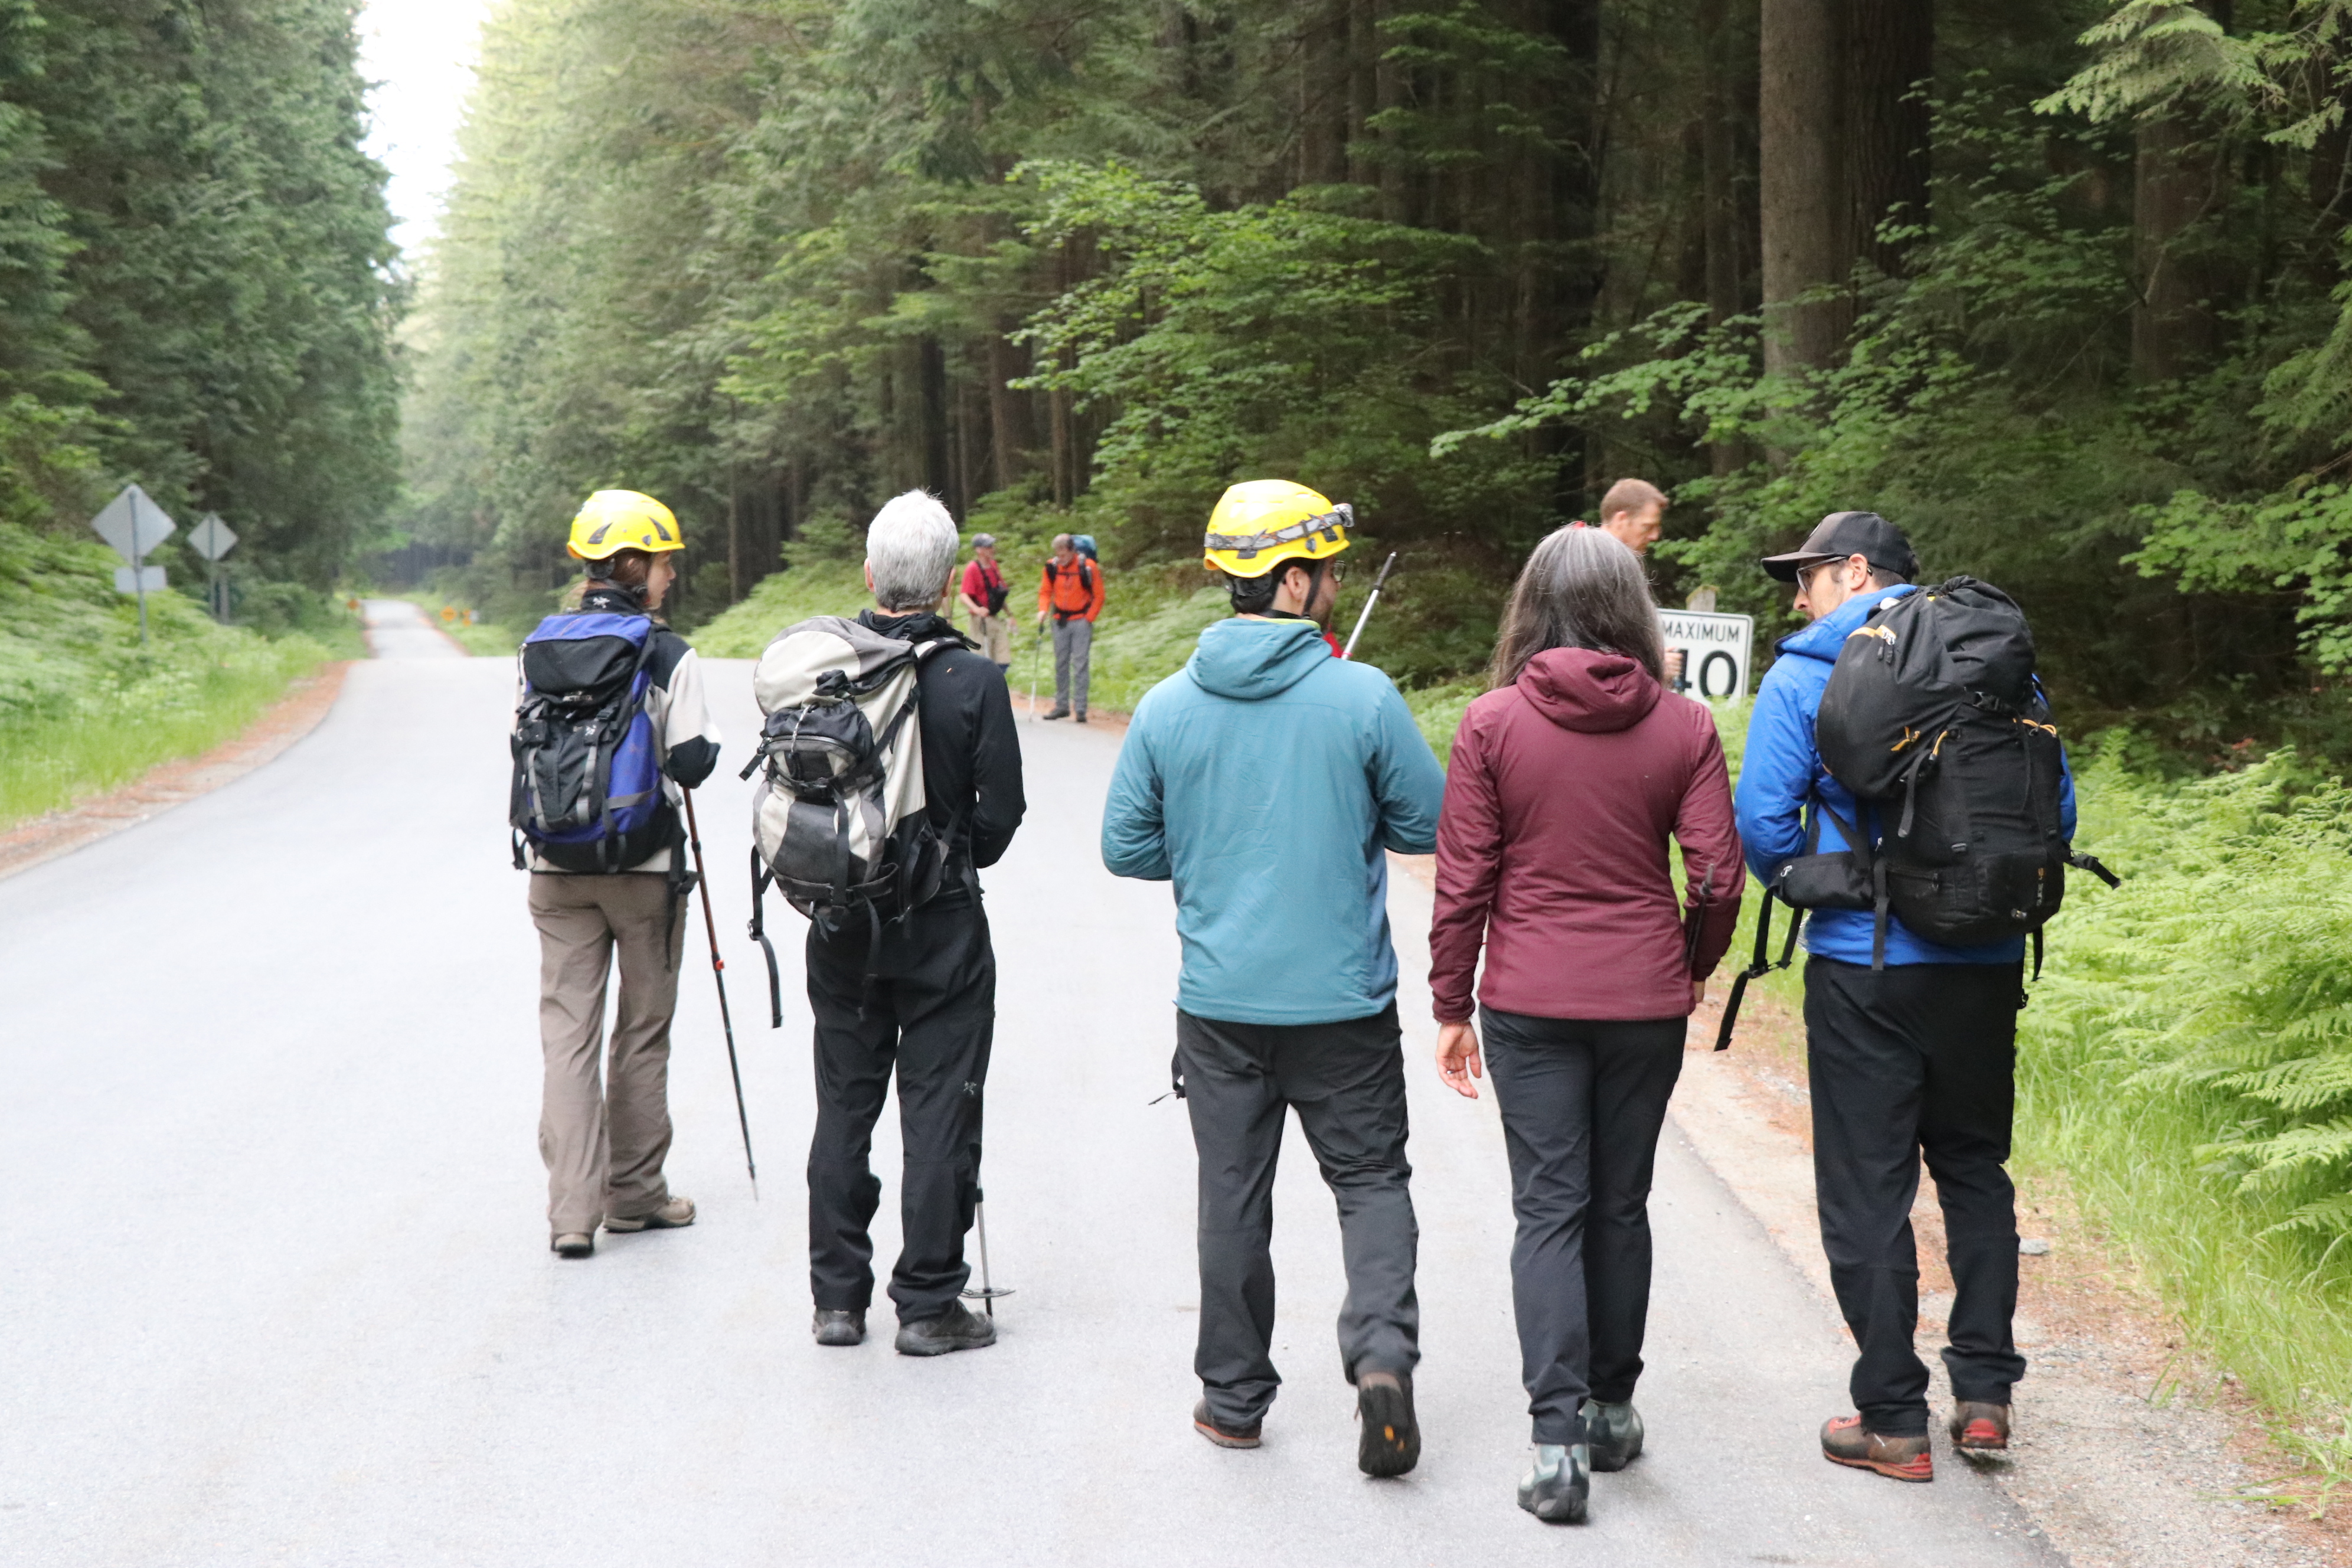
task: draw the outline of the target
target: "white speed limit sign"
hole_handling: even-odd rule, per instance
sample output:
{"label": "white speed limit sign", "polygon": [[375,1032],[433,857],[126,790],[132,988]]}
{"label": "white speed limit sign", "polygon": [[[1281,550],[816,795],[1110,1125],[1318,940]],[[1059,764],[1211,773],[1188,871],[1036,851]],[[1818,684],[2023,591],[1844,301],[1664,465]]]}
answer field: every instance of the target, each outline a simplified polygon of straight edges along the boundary
{"label": "white speed limit sign", "polygon": [[1682,677],[1675,689],[1687,695],[1711,700],[1741,700],[1748,694],[1754,631],[1753,616],[1743,615],[1667,609],[1660,611],[1661,626],[1665,648],[1683,652]]}

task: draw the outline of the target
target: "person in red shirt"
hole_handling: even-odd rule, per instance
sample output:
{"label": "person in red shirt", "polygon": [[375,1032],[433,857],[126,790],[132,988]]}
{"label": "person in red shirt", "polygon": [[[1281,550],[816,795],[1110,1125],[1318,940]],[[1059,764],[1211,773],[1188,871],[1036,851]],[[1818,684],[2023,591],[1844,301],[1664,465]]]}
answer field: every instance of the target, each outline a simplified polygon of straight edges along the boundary
{"label": "person in red shirt", "polygon": [[1077,550],[1074,536],[1065,533],[1054,538],[1051,556],[1045,566],[1039,595],[1038,625],[1044,626],[1051,616],[1055,655],[1055,697],[1054,708],[1043,717],[1051,720],[1075,716],[1076,722],[1087,723],[1092,629],[1103,607],[1105,596],[1101,565]]}
{"label": "person in red shirt", "polygon": [[1011,624],[1005,609],[1009,588],[997,561],[993,536],[982,532],[972,539],[972,558],[961,574],[959,594],[971,638],[984,657],[997,665],[1001,672],[1009,672],[1011,658]]}
{"label": "person in red shirt", "polygon": [[[1476,1099],[1482,1032],[1504,1121],[1517,1222],[1512,1279],[1538,1459],[1518,1490],[1521,1506],[1549,1521],[1582,1520],[1591,1469],[1618,1470],[1640,1452],[1643,1426],[1632,1404],[1646,1318],[1652,1257],[1646,1206],[1657,1140],[1682,1061],[1686,1020],[1731,940],[1746,878],[1724,755],[1706,707],[1664,689],[1658,614],[1634,554],[1601,531],[1570,525],[1538,544],[1513,591],[1492,668],[1493,689],[1470,705],[1454,742],[1438,836],[1431,975],[1442,1078],[1460,1094]],[[1668,840],[1681,846],[1689,903],[1676,894]],[[1472,990],[1484,944],[1475,1030]]]}

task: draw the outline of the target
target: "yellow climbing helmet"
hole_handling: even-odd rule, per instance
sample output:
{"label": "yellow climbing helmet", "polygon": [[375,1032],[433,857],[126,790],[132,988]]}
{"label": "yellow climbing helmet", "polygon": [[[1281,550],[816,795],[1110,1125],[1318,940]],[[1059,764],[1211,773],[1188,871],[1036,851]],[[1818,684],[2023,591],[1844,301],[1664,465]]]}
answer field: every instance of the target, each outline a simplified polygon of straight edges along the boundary
{"label": "yellow climbing helmet", "polygon": [[638,491],[615,489],[597,491],[588,499],[572,523],[568,551],[574,558],[600,562],[626,548],[648,552],[668,552],[683,549],[682,531],[674,514],[663,503]]}
{"label": "yellow climbing helmet", "polygon": [[1204,540],[1204,566],[1243,578],[1262,577],[1285,560],[1316,561],[1333,557],[1349,548],[1349,530],[1355,521],[1349,503],[1334,503],[1318,492],[1288,479],[1259,479],[1234,484],[1226,490],[1213,510]]}

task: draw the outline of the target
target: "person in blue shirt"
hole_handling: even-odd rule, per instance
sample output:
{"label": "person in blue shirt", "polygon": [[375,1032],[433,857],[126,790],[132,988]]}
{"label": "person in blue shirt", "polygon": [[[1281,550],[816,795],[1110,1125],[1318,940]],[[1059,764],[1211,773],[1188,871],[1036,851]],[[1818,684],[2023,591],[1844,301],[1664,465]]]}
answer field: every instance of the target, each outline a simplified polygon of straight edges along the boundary
{"label": "person in blue shirt", "polygon": [[[2013,1190],[2007,1170],[2014,1097],[2014,1047],[2024,939],[1961,949],[1932,942],[1890,915],[1882,969],[1873,967],[1874,912],[1820,909],[1805,917],[1805,1006],[1819,1215],[1834,1290],[1859,1352],[1849,1386],[1857,1414],[1828,1422],[1822,1438],[1825,1458],[1902,1480],[1931,1480],[1927,1370],[1913,1349],[1917,1312],[1917,1262],[1910,1219],[1923,1154],[1943,1207],[1955,1295],[1944,1359],[1956,1404],[1949,1426],[1958,1447],[1981,1450],[2007,1447],[2011,1386],[2026,1371],[2011,1337],[2019,1274]],[[1853,795],[1824,768],[1815,743],[1815,719],[1841,647],[1882,605],[1912,592],[1918,561],[1901,531],[1874,512],[1845,511],[1825,517],[1800,550],[1763,560],[1768,574],[1796,585],[1794,606],[1811,624],[1782,640],[1755,700],[1736,797],[1738,826],[1750,868],[1767,883],[1793,858],[1848,847],[1832,815],[1863,831]],[[2075,828],[2072,774],[2062,786],[2062,831]]]}
{"label": "person in blue shirt", "polygon": [[1106,805],[1100,842],[1106,868],[1118,876],[1173,882],[1182,959],[1178,986],[1176,1065],[1198,1152],[1201,1306],[1195,1367],[1204,1395],[1192,1413],[1197,1431],[1219,1447],[1254,1449],[1280,1381],[1273,1362],[1272,1188],[1287,1110],[1293,1108],[1338,1205],[1349,1289],[1338,1327],[1344,1373],[1358,1393],[1360,1469],[1382,1477],[1412,1469],[1421,1447],[1411,1383],[1418,1359],[1417,1230],[1409,1185],[1405,1078],[1395,996],[1398,973],[1386,910],[1388,852],[1432,852],[1445,777],[1393,683],[1378,669],[1335,657],[1324,638],[1352,513],[1290,480],[1253,480],[1231,487],[1213,515],[1203,549],[1207,564],[1223,574],[1236,615],[1208,627],[1185,668],[1155,687],[1136,708]]}

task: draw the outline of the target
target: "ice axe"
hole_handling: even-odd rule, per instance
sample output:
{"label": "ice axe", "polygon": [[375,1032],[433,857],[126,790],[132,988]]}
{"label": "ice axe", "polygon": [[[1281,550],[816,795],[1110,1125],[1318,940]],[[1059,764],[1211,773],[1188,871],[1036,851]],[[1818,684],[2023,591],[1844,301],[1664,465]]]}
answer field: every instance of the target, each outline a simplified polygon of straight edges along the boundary
{"label": "ice axe", "polygon": [[982,1300],[987,1316],[992,1321],[994,1300],[1008,1297],[1016,1292],[1011,1288],[994,1288],[991,1280],[984,1213],[984,1192],[975,1191],[975,1220],[982,1284],[979,1289],[966,1289],[960,1293],[963,1299]]}
{"label": "ice axe", "polygon": [[1366,603],[1340,656],[1344,659],[1352,658],[1353,651],[1380,597],[1386,580],[1397,558],[1397,552],[1391,552],[1375,579]]}
{"label": "ice axe", "polygon": [[758,1200],[757,1177],[740,1072],[740,1065],[723,976],[724,964],[718,944],[708,877],[705,870],[691,790],[682,792],[697,882],[699,888],[719,1000],[749,1176],[754,1199]]}

